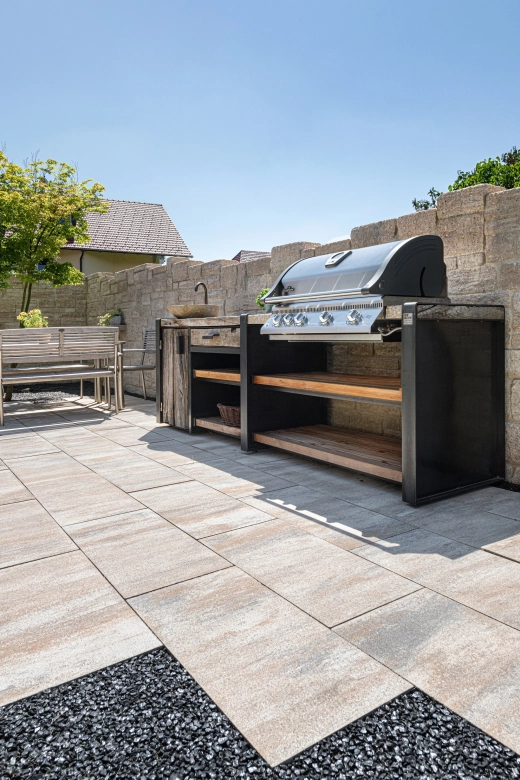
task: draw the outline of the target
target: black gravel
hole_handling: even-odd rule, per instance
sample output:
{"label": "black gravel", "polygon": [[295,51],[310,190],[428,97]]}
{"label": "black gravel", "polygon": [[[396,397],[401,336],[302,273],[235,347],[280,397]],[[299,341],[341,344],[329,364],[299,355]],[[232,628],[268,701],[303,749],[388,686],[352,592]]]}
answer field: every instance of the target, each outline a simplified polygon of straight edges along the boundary
{"label": "black gravel", "polygon": [[[26,385],[15,385],[13,389],[12,402],[18,402],[22,401],[38,403],[55,402],[66,400],[73,397],[78,397],[80,390],[79,380],[78,382],[48,383],[37,383]],[[93,396],[94,391],[92,382],[84,381],[84,394],[87,396]]]}
{"label": "black gravel", "polygon": [[[78,397],[80,390],[79,382],[47,383],[37,383],[26,385],[15,385],[12,397],[12,402],[21,402],[19,401],[38,403],[58,402],[63,400],[67,400],[74,397]],[[94,391],[93,382],[86,380],[84,382],[84,396],[94,396]],[[134,393],[130,393],[125,390],[125,396],[142,397]],[[154,397],[148,396],[148,400],[155,401]]]}
{"label": "black gravel", "polygon": [[0,778],[11,778],[87,778],[180,780],[241,778],[316,779],[386,778],[484,780],[520,778],[520,757],[416,689],[400,696],[273,770],[267,765],[180,664],[161,648],[12,704],[0,709]]}

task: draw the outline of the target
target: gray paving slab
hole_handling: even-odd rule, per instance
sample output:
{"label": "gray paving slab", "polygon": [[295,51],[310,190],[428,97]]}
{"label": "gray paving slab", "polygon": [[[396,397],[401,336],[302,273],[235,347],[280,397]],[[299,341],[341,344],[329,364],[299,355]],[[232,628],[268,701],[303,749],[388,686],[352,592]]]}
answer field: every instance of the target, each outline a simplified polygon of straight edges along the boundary
{"label": "gray paving slab", "polygon": [[0,634],[0,706],[70,680],[159,646],[160,642],[81,552],[77,551],[11,567],[0,571],[0,613],[2,617],[2,630]]}
{"label": "gray paving slab", "polygon": [[141,504],[130,496],[64,453],[58,452],[50,454],[16,459],[9,464],[16,475],[60,525],[65,526],[122,512],[142,508]]}
{"label": "gray paving slab", "polygon": [[520,563],[520,533],[497,542],[484,546],[483,549],[516,562]]}
{"label": "gray paving slab", "polygon": [[385,546],[369,545],[354,550],[357,555],[371,561],[487,615],[520,630],[520,565],[516,563],[421,529],[416,530],[394,537]]}
{"label": "gray paving slab", "polygon": [[126,447],[157,441],[164,441],[164,438],[156,432],[151,432],[141,427],[133,425],[126,424],[121,428],[103,428],[99,426],[90,426],[93,431],[116,443]]}
{"label": "gray paving slab", "polygon": [[351,503],[357,503],[360,498],[371,496],[378,492],[387,496],[386,486],[381,480],[377,480],[345,470],[303,459],[294,459],[288,462],[269,463],[262,467],[266,472],[288,480],[294,483],[304,486],[311,484],[315,489],[334,497],[349,501]]}
{"label": "gray paving slab", "polygon": [[171,468],[173,468],[193,462],[192,449],[197,455],[197,451],[187,445],[181,444],[177,441],[170,441],[166,442],[153,442],[142,445],[132,446],[127,449]]}
{"label": "gray paving slab", "polygon": [[393,536],[409,530],[413,527],[406,522],[385,516],[314,489],[308,487],[299,486],[282,490],[265,491],[262,495],[241,500],[282,520],[289,524],[302,529],[344,549],[352,549],[362,546],[368,541],[375,541]]}
{"label": "gray paving slab", "polygon": [[170,650],[271,766],[282,762],[406,690],[409,684],[238,569],[228,569],[132,599],[130,603]]}
{"label": "gray paving slab", "polygon": [[518,703],[520,696],[520,632],[441,595],[424,589],[338,627],[334,630],[368,654],[412,683],[516,752],[520,752],[520,720],[518,716]]}
{"label": "gray paving slab", "polygon": [[74,525],[68,529],[70,536],[116,589],[126,598],[160,588],[229,567],[230,563],[149,509],[143,509]]}
{"label": "gray paving slab", "polygon": [[177,466],[177,470],[188,477],[214,488],[227,495],[237,498],[248,496],[260,495],[267,490],[272,491],[289,487],[293,484],[290,481],[266,474],[259,469],[250,468],[227,458],[207,463],[195,463]]}
{"label": "gray paving slab", "polygon": [[203,538],[238,528],[270,520],[271,516],[207,486],[194,481],[131,493],[132,497],[159,514],[195,538]]}
{"label": "gray paving slab", "polygon": [[73,457],[95,453],[100,455],[104,453],[123,454],[127,452],[126,448],[108,439],[93,432],[89,429],[78,425],[73,425],[68,428],[53,428],[48,430],[42,431],[40,435],[60,449],[60,450]]}
{"label": "gray paving slab", "polygon": [[76,546],[66,534],[36,500],[32,499],[13,504],[0,506],[0,568],[3,568],[75,550]]}
{"label": "gray paving slab", "polygon": [[96,452],[75,456],[78,461],[108,481],[127,492],[151,488],[188,481],[191,477],[131,451],[123,447],[123,453],[110,451],[102,453]]}
{"label": "gray paving slab", "polygon": [[453,506],[443,501],[423,507],[412,515],[406,515],[406,521],[430,531],[474,547],[479,548],[510,537],[520,532],[520,524],[513,519],[482,510],[471,505],[461,504]]}
{"label": "gray paving slab", "polygon": [[234,458],[237,462],[255,469],[263,466],[270,465],[284,461],[293,460],[293,456],[287,453],[266,449],[266,450],[249,453],[245,453],[241,452],[236,454]]}
{"label": "gray paving slab", "polygon": [[57,448],[47,440],[36,434],[25,435],[14,433],[10,436],[4,436],[0,438],[0,457],[9,464],[10,460],[43,454],[51,452],[58,452]]}
{"label": "gray paving slab", "polygon": [[287,526],[281,519],[212,537],[204,541],[208,546],[283,597],[329,627],[333,626],[417,590],[420,586],[387,570],[364,561],[350,553],[296,528]]}
{"label": "gray paving slab", "polygon": [[33,498],[32,494],[30,492],[17,478],[11,471],[5,468],[0,471],[0,505],[9,504],[21,501],[26,501]]}

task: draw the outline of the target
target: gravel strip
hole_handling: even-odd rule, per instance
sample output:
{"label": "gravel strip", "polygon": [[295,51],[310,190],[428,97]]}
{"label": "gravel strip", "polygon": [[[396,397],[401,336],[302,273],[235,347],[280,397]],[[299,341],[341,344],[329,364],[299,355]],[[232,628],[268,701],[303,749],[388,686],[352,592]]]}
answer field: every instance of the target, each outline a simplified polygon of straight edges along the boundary
{"label": "gravel strip", "polygon": [[[13,402],[25,401],[26,402],[41,403],[56,402],[78,397],[80,390],[79,380],[78,382],[49,383],[36,383],[25,386],[21,385],[15,385],[12,397]],[[87,397],[93,397],[94,393],[94,388],[93,383],[89,380],[84,380],[84,395]],[[138,394],[129,392],[125,390],[125,396],[143,398]],[[154,397],[148,395],[148,400],[155,401]],[[9,402],[6,402],[6,411],[9,411]]]}
{"label": "gravel strip", "polygon": [[[68,399],[79,396],[80,388],[79,380],[75,382],[51,383],[37,383],[25,385],[15,385],[13,391],[12,400],[19,402],[21,401],[38,403],[55,402]],[[85,380],[84,385],[84,394],[87,396],[93,396],[94,390],[92,381]],[[9,409],[9,402],[7,402],[5,407],[7,412]]]}
{"label": "gravel strip", "polygon": [[162,648],[0,708],[0,778],[82,778],[182,780],[242,778],[307,779],[396,778],[458,780],[510,780],[520,777],[520,757],[416,689],[402,695],[273,770],[260,757],[188,673]]}

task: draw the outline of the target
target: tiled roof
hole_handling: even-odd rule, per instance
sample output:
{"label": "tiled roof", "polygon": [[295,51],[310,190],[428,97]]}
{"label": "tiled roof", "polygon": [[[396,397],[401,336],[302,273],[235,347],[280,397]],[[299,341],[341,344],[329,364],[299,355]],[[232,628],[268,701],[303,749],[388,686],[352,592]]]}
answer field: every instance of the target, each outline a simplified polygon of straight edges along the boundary
{"label": "tiled roof", "polygon": [[238,262],[245,262],[259,259],[271,256],[271,253],[266,251],[242,250],[232,259]]}
{"label": "tiled roof", "polygon": [[105,213],[89,213],[87,217],[91,242],[85,244],[67,243],[64,249],[87,249],[117,252],[140,253],[191,257],[191,253],[162,205],[118,200],[107,200],[110,209]]}

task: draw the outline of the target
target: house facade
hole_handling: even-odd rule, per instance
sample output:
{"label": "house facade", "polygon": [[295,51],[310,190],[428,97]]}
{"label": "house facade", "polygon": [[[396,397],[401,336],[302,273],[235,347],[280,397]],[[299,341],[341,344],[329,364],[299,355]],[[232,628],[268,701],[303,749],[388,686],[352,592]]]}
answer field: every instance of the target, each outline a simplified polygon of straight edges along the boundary
{"label": "house facade", "polygon": [[188,259],[193,256],[162,205],[118,200],[107,200],[110,209],[105,213],[90,213],[87,217],[91,242],[86,244],[69,243],[64,246],[58,258],[63,262],[67,261],[87,275],[99,272],[115,272],[147,263],[161,263],[167,256]]}

